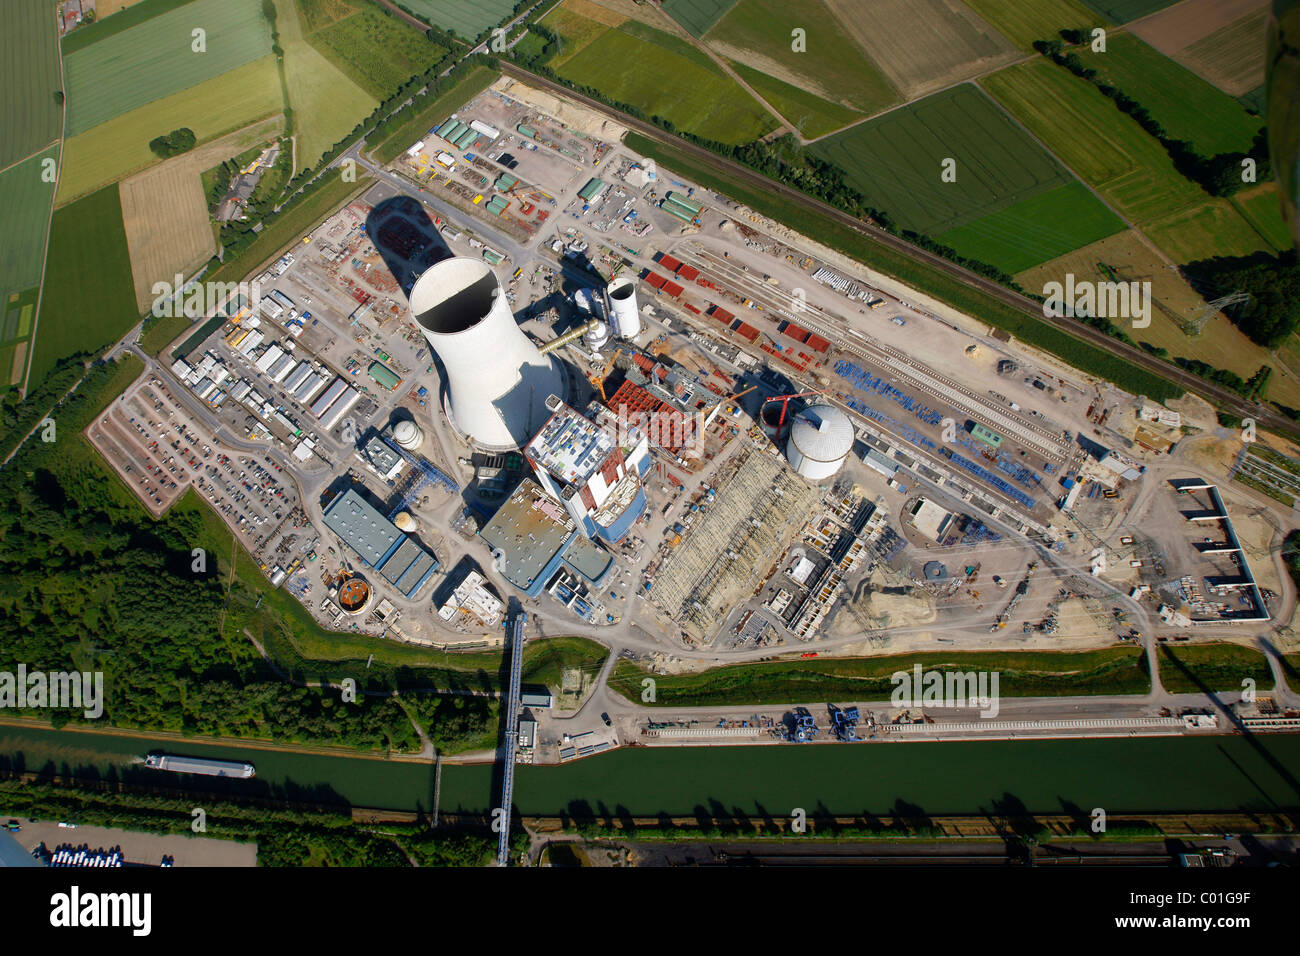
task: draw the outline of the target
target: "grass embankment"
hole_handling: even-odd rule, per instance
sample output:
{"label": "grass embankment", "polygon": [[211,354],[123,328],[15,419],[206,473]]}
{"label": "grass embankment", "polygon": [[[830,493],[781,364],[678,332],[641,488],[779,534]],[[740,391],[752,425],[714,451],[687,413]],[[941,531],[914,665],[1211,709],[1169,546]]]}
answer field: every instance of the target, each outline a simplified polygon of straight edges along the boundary
{"label": "grass embankment", "polygon": [[927,671],[953,672],[994,671],[1000,673],[998,690],[1001,697],[1145,694],[1150,686],[1144,653],[1136,648],[1117,647],[1085,652],[920,653],[871,658],[778,661],[720,667],[695,674],[655,675],[627,661],[618,661],[608,686],[634,702],[641,702],[642,680],[652,675],[656,683],[656,707],[790,704],[826,700],[887,700],[895,688],[889,677],[897,671],[910,672],[917,663]]}
{"label": "grass embankment", "polygon": [[445,119],[468,100],[492,84],[500,73],[487,67],[476,66],[451,88],[407,119],[405,123],[381,143],[372,145],[368,151],[381,163],[389,163],[421,138],[425,132]]}
{"label": "grass embankment", "polygon": [[753,187],[705,165],[681,150],[631,132],[624,139],[628,148],[690,179],[741,202],[752,209],[900,281],[925,292],[963,312],[1017,337],[1024,343],[1052,353],[1078,369],[1106,379],[1135,394],[1144,394],[1163,403],[1184,393],[1177,385],[1036,319],[957,279],[817,212],[792,205],[780,197]]}
{"label": "grass embankment", "polygon": [[1160,677],[1164,689],[1171,693],[1226,692],[1243,690],[1243,680],[1253,679],[1257,690],[1263,692],[1271,689],[1274,682],[1268,662],[1263,653],[1253,648],[1227,643],[1211,643],[1175,647],[1167,645],[1161,648]]}
{"label": "grass embankment", "polygon": [[[204,282],[238,282],[252,274],[261,266],[277,258],[290,246],[298,242],[322,220],[372,184],[373,180],[361,175],[356,182],[345,182],[338,176],[328,173],[330,180],[303,198],[258,234],[257,238],[239,255],[223,263],[214,271],[202,277]],[[159,319],[148,324],[141,338],[141,346],[148,354],[158,356],[165,346],[188,328],[194,321],[182,315]]]}

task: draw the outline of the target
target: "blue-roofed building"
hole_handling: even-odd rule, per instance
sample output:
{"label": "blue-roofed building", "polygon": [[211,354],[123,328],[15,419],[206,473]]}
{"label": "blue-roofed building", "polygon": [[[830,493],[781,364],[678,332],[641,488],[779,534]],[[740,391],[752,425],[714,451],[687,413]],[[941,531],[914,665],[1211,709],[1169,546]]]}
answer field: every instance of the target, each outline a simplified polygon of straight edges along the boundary
{"label": "blue-roofed building", "polygon": [[416,540],[400,530],[354,489],[348,489],[332,501],[324,513],[324,522],[344,543],[356,553],[364,565],[374,569],[401,593],[411,599],[432,575],[439,565],[435,556],[423,548]]}

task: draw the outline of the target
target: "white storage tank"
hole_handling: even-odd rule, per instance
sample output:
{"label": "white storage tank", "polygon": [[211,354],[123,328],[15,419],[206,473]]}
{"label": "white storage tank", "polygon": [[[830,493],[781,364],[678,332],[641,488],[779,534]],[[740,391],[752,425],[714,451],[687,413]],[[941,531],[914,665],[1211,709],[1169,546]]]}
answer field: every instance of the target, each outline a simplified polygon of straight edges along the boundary
{"label": "white storage tank", "polygon": [[846,414],[836,407],[824,404],[815,404],[795,415],[786,448],[788,460],[797,473],[812,482],[824,480],[836,474],[851,451],[854,440],[854,429]]}
{"label": "white storage tank", "polygon": [[406,420],[397,423],[393,430],[393,440],[401,448],[412,451],[418,450],[422,443],[423,437],[422,432],[414,421]]}
{"label": "white storage tank", "polygon": [[606,292],[609,305],[609,321],[614,335],[624,339],[633,339],[642,329],[635,292],[635,281],[626,277],[620,277],[609,283]]}

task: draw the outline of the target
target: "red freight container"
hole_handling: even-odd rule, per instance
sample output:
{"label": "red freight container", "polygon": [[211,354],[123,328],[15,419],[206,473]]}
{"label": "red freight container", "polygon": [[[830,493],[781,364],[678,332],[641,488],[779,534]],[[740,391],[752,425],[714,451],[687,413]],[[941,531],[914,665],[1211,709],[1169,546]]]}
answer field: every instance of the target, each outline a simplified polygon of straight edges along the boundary
{"label": "red freight container", "polygon": [[672,281],[665,281],[662,287],[663,292],[675,298],[681,295],[684,290],[682,286]]}
{"label": "red freight container", "polygon": [[759,337],[759,331],[754,327],[742,321],[738,321],[733,327],[733,331],[740,335],[752,343]]}
{"label": "red freight container", "polygon": [[786,335],[802,343],[809,337],[810,333],[798,325],[792,322],[786,322],[783,329],[781,331]]}
{"label": "red freight container", "polygon": [[700,309],[688,302],[683,303],[683,307],[691,312],[696,314],[700,314]]}
{"label": "red freight container", "polygon": [[710,311],[710,315],[719,321],[729,323],[736,317],[727,310],[715,304]]}
{"label": "red freight container", "polygon": [[667,279],[654,273],[650,273],[646,279],[647,283],[657,289],[662,289]]}
{"label": "red freight container", "polygon": [[698,269],[688,265],[683,264],[677,271],[678,277],[686,281],[693,281],[698,277],[699,273]]}
{"label": "red freight container", "polygon": [[829,341],[817,335],[813,334],[808,337],[805,344],[816,352],[821,353],[825,353],[828,349],[830,344]]}

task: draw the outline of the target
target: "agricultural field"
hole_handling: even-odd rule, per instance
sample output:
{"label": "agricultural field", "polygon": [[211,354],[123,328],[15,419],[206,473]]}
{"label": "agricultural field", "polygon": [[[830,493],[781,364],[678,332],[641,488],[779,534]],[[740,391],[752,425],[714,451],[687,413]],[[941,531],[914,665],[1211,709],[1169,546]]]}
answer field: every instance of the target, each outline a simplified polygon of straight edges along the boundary
{"label": "agricultural field", "polygon": [[516,0],[400,0],[399,5],[421,19],[444,30],[452,32],[462,39],[470,41],[484,31],[506,19],[513,11]]}
{"label": "agricultural field", "polygon": [[736,71],[737,75],[789,122],[808,140],[827,135],[861,118],[862,114],[841,105],[822,98],[799,87],[790,85],[735,61],[729,61],[729,65]]}
{"label": "agricultural field", "polygon": [[430,40],[408,23],[374,6],[356,4],[354,13],[307,34],[308,42],[371,96],[381,101],[392,94],[413,75],[423,73],[442,59],[448,51]]}
{"label": "agricultural field", "polygon": [[1207,198],[1203,202],[1174,214],[1141,224],[1144,233],[1178,264],[1219,256],[1245,256],[1257,251],[1273,251],[1271,244],[1243,217],[1234,204],[1224,198]]}
{"label": "agricultural field", "polygon": [[[779,0],[740,0],[703,38],[710,48],[721,55],[772,78],[870,116],[898,102],[900,98],[870,58],[840,28],[822,0],[806,0],[794,6]],[[791,38],[794,28],[806,29],[807,52],[793,52]]]}
{"label": "agricultural field", "polygon": [[[963,84],[893,111],[814,144],[812,152],[844,170],[847,182],[866,196],[870,203],[888,212],[902,227],[931,235],[948,231],[1073,181],[1070,175],[973,84]],[[956,182],[941,181],[942,163],[947,157],[956,160]]]}
{"label": "agricultural field", "polygon": [[1023,50],[1030,51],[1035,40],[1056,38],[1060,29],[1098,26],[1096,14],[1078,0],[965,0],[966,4],[1001,33]]}
{"label": "agricultural field", "polygon": [[1227,152],[1247,152],[1263,122],[1250,114],[1235,99],[1133,36],[1117,34],[1109,38],[1106,53],[1094,53],[1089,47],[1081,47],[1076,51],[1081,60],[1114,86],[1139,101],[1172,138],[1187,141],[1201,155],[1210,156]]}
{"label": "agricultural field", "polygon": [[1202,205],[1207,195],[1176,170],[1162,146],[1093,86],[1044,58],[1000,71],[981,80],[982,86],[1078,175],[1097,189],[1116,209],[1138,225]]}
{"label": "agricultural field", "polygon": [[[175,10],[193,1],[191,0],[141,0],[130,4],[115,14],[98,13],[94,23],[81,25],[61,40],[61,48],[65,57],[84,49],[111,36],[121,33],[153,18]],[[98,6],[103,7],[102,1]]]}
{"label": "agricultural field", "polygon": [[[261,0],[194,0],[185,6],[154,17],[127,31],[105,38],[65,57],[64,68],[67,81],[67,134],[73,137],[115,118],[170,95],[197,86],[270,54],[270,31],[262,12]],[[194,52],[191,32],[199,22],[207,32],[205,51]]]}
{"label": "agricultural field", "polygon": [[863,16],[860,0],[825,0],[826,5],[840,22],[848,37],[866,52],[888,80],[908,101],[1011,63],[1024,55],[967,7],[945,0],[877,0],[871,6],[871,17]]}
{"label": "agricultural field", "polygon": [[57,201],[62,205],[160,161],[147,145],[152,138],[183,126],[191,127],[202,143],[281,113],[283,109],[281,86],[274,57],[268,56],[201,84],[148,104],[65,141]]}
{"label": "agricultural field", "polygon": [[559,49],[547,64],[553,69],[557,69],[599,37],[610,27],[616,27],[627,21],[626,17],[595,4],[569,1],[551,9],[540,21],[559,36]]}
{"label": "agricultural field", "polygon": [[[58,149],[56,145],[0,172],[0,234],[6,238],[0,245],[0,301],[6,300],[11,294],[39,284],[43,257],[46,232],[56,184],[43,181],[42,173],[46,159],[57,159]],[[0,367],[0,380],[5,371]]]}
{"label": "agricultural field", "polygon": [[1171,357],[1199,358],[1248,378],[1263,364],[1275,364],[1275,372],[1268,385],[1270,397],[1295,408],[1300,400],[1300,383],[1272,361],[1269,353],[1246,336],[1222,314],[1213,317],[1198,336],[1185,334],[1180,323],[1195,318],[1204,300],[1180,275],[1171,271],[1162,256],[1134,230],[1126,230],[1019,273],[1014,278],[1029,292],[1041,292],[1047,282],[1062,282],[1069,272],[1079,281],[1151,281],[1154,301],[1149,328],[1128,331],[1136,340],[1167,349]]}
{"label": "agricultural field", "polygon": [[1178,60],[1194,72],[1232,96],[1241,96],[1262,85],[1264,75],[1266,23],[1268,0],[1188,0],[1133,26],[1132,32],[1161,52]]}
{"label": "agricultural field", "polygon": [[122,336],[139,320],[132,280],[130,257],[124,228],[118,186],[111,185],[55,211],[52,222],[43,295],[28,378],[29,386],[41,381],[59,359],[76,354],[97,351]]}
{"label": "agricultural field", "polygon": [[1084,5],[1115,23],[1123,24],[1139,18],[1147,16],[1173,4],[1177,0],[1083,0]]}
{"label": "agricultural field", "polygon": [[250,127],[162,163],[120,183],[123,218],[131,259],[137,307],[143,314],[154,299],[150,286],[159,281],[171,281],[176,273],[188,276],[216,253],[215,237],[210,222],[202,179],[203,171],[241,153],[256,155],[265,142],[259,141],[249,144],[259,131],[258,127]]}
{"label": "agricultural field", "polygon": [[4,297],[0,317],[0,386],[22,385],[30,347],[30,336],[34,326],[39,294],[38,287],[32,287],[20,292],[14,292]]}
{"label": "agricultural field", "polygon": [[60,85],[57,29],[50,4],[44,0],[12,0],[5,8],[4,58],[0,58],[0,127],[5,134],[0,141],[0,170],[45,148],[61,136],[62,109],[55,102],[54,96]]}
{"label": "agricultural field", "polygon": [[996,266],[1011,275],[1125,229],[1123,221],[1108,207],[1097,199],[1084,184],[1075,180],[973,221],[956,229],[938,234],[934,238],[965,256]]}
{"label": "agricultural field", "polygon": [[[598,88],[609,98],[637,106],[648,116],[659,115],[671,120],[679,129],[723,142],[744,143],[765,135],[778,125],[767,111],[703,53],[681,39],[629,19],[617,27],[609,27],[554,69],[571,82]],[[545,21],[559,33],[569,18]]]}
{"label": "agricultural field", "polygon": [[299,170],[313,164],[378,106],[378,100],[370,95],[316,49],[305,37],[293,0],[275,0],[277,9],[277,30],[284,57],[283,65],[289,105],[293,110],[297,143],[296,166]]}
{"label": "agricultural field", "polygon": [[662,9],[694,36],[701,37],[721,19],[735,6],[738,0],[664,0]]}
{"label": "agricultural field", "polygon": [[1243,191],[1232,197],[1231,201],[1238,211],[1275,250],[1281,251],[1292,248],[1294,244],[1291,234],[1282,217],[1276,183],[1266,183],[1252,189]]}

